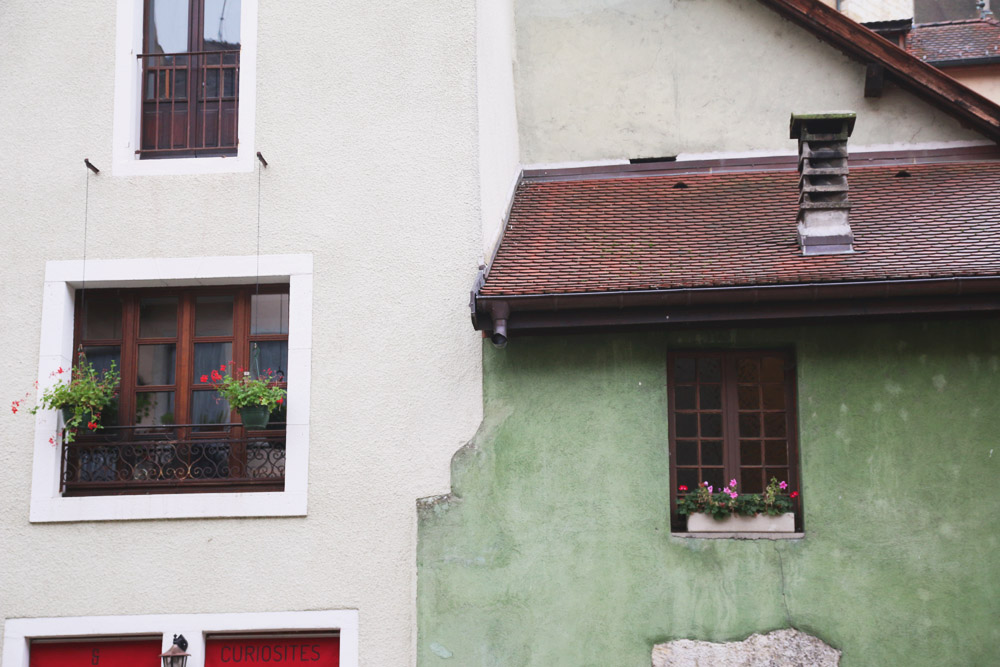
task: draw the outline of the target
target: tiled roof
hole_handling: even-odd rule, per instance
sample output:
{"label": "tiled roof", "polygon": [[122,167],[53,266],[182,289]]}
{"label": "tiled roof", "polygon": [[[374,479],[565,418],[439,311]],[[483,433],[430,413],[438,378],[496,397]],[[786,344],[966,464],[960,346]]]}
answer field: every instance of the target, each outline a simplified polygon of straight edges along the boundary
{"label": "tiled roof", "polygon": [[792,170],[713,174],[606,177],[583,180],[526,180],[518,187],[504,238],[479,295],[484,296],[575,293],[680,288],[1000,275],[1000,161],[852,168],[850,175],[851,222],[855,237],[854,254],[803,257],[796,239],[798,173]]}
{"label": "tiled roof", "polygon": [[907,50],[917,58],[931,63],[943,61],[974,59],[989,57],[1000,57],[1000,22],[994,19],[971,19],[969,20],[922,24],[915,25],[907,37]]}

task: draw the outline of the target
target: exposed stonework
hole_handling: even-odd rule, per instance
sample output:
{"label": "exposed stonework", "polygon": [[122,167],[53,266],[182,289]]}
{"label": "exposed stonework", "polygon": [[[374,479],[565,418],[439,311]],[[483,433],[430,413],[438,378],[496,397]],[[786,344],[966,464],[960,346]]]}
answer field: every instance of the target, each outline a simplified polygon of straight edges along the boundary
{"label": "exposed stonework", "polygon": [[717,643],[689,640],[677,640],[654,646],[652,654],[652,667],[836,667],[839,663],[841,652],[829,646],[819,639],[794,629],[784,629],[762,635],[754,634],[741,642]]}

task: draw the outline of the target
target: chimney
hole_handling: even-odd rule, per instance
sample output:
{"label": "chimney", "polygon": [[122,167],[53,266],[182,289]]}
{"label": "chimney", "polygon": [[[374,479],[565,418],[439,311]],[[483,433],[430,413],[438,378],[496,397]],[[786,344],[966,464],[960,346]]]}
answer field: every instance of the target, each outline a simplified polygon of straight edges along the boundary
{"label": "chimney", "polygon": [[850,203],[848,197],[848,158],[847,141],[854,128],[856,114],[852,112],[835,112],[820,114],[791,114],[790,137],[798,140],[799,154],[799,192],[798,237],[804,255],[838,254],[853,252],[853,236],[849,221]]}

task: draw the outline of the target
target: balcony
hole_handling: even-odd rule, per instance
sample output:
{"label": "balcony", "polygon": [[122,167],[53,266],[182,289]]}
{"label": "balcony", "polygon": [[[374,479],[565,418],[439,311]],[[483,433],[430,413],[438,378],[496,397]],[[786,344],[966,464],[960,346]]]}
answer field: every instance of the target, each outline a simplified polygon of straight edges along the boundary
{"label": "balcony", "polygon": [[142,67],[141,141],[137,153],[142,158],[213,156],[236,155],[238,144],[238,121],[240,50],[214,50],[164,54],[140,54],[138,58]]}
{"label": "balcony", "polygon": [[[285,471],[285,431],[257,431],[245,436],[241,423],[217,425],[192,425],[107,427],[94,433],[78,434],[77,440],[63,447],[61,461],[61,490],[63,496],[124,495],[131,494],[283,491]],[[270,426],[284,429],[283,423]]]}

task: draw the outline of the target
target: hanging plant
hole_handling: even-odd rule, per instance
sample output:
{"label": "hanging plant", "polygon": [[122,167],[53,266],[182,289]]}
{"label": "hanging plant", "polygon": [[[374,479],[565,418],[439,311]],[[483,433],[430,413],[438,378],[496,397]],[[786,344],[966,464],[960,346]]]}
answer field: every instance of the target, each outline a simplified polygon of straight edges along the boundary
{"label": "hanging plant", "polygon": [[238,410],[245,426],[250,429],[261,429],[266,427],[270,413],[285,402],[286,391],[277,384],[282,378],[269,368],[256,378],[252,378],[251,373],[239,368],[234,376],[231,365],[222,364],[218,370],[212,370],[210,375],[201,375],[201,382],[210,382],[217,392],[228,401],[230,406]]}
{"label": "hanging plant", "polygon": [[[58,410],[62,412],[64,419],[63,439],[67,444],[73,442],[79,429],[84,428],[92,432],[102,428],[100,422],[102,412],[112,403],[118,394],[120,375],[113,360],[107,370],[100,372],[88,362],[82,348],[78,353],[76,366],[69,372],[60,367],[51,373],[49,377],[59,377],[58,381],[44,391],[37,404],[26,410],[33,415],[40,410]],[[30,391],[23,399],[12,401],[12,412],[16,414],[30,395]],[[55,438],[49,438],[54,445]]]}

